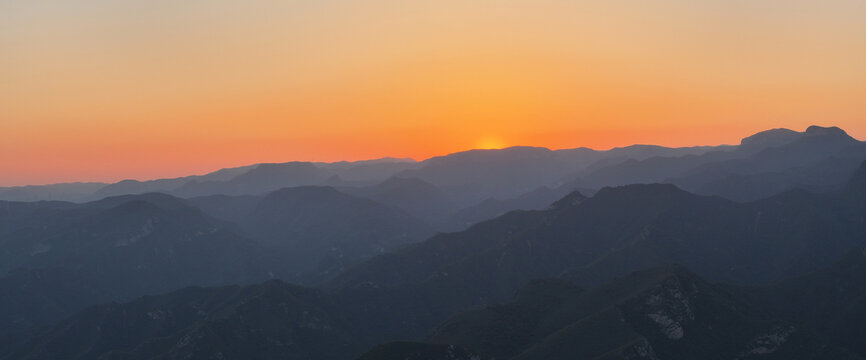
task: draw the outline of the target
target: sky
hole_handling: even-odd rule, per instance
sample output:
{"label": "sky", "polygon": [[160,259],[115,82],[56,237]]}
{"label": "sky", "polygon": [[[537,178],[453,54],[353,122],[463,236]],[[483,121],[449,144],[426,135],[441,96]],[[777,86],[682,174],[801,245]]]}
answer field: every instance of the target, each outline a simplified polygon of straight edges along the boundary
{"label": "sky", "polygon": [[800,131],[812,124],[840,126],[858,139],[866,139],[866,0],[616,0],[594,1],[514,0],[359,1],[299,0],[0,0],[0,186],[78,181],[115,181],[128,178],[149,179],[203,173],[225,167],[263,162],[360,160],[388,156],[421,159],[468,149],[527,145],[560,148],[589,147],[602,149],[639,143],[673,146],[736,144],[744,136],[770,128],[785,127]]}

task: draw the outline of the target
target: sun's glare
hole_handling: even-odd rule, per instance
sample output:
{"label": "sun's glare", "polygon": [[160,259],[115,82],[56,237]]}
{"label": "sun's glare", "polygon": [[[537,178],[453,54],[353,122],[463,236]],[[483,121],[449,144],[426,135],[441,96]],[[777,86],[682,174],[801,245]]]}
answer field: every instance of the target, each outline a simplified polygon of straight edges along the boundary
{"label": "sun's glare", "polygon": [[497,137],[488,136],[480,139],[476,144],[475,149],[500,149],[506,147],[505,142],[501,139]]}

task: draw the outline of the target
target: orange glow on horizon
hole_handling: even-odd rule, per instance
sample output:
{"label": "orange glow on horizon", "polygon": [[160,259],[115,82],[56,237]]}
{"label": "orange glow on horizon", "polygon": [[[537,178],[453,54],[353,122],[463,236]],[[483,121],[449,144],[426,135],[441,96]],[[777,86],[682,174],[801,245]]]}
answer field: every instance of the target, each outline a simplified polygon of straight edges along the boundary
{"label": "orange glow on horizon", "polygon": [[639,143],[678,146],[733,144],[755,132],[781,126],[801,131],[811,124],[840,126],[858,139],[866,139],[866,83],[866,3],[848,0],[772,0],[757,2],[685,1],[681,0],[596,2],[505,0],[414,2],[390,0],[308,2],[267,0],[192,0],[179,3],[159,0],[41,2],[12,0],[0,4],[0,186],[80,181],[108,181],[176,177],[261,162],[359,160],[389,156],[422,159],[463,150],[523,145],[556,149],[582,147],[602,149]]}

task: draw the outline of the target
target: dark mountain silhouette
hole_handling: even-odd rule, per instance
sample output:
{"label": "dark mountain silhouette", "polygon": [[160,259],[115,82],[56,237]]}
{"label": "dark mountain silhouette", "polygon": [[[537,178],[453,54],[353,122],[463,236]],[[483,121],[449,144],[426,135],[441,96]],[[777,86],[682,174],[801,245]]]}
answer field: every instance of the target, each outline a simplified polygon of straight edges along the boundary
{"label": "dark mountain silhouette", "polygon": [[0,281],[0,333],[16,329],[26,329],[50,323],[84,307],[99,302],[128,300],[146,294],[158,293],[192,285],[211,285],[241,283],[264,279],[248,272],[248,261],[254,255],[255,243],[227,229],[225,225],[177,199],[166,195],[150,194],[107,199],[79,206],[50,204],[43,204],[42,208],[27,215],[2,237],[4,273]]}
{"label": "dark mountain silhouette", "polygon": [[520,291],[513,302],[457,315],[439,327],[429,340],[434,343],[456,344],[478,354],[480,358],[511,359],[724,359],[771,358],[800,359],[859,359],[856,355],[840,347],[831,346],[824,340],[816,339],[813,330],[772,317],[742,298],[729,293],[726,288],[711,285],[680,266],[667,266],[631,274],[589,291],[582,291],[566,282],[550,280],[531,282]]}
{"label": "dark mountain silhouette", "polygon": [[[833,301],[827,293],[815,293],[778,311],[767,311],[764,307],[786,297],[787,284],[759,289],[710,284],[681,266],[668,265],[632,273],[600,286],[583,290],[562,279],[531,280],[507,303],[456,313],[425,336],[377,334],[383,318],[399,327],[401,318],[392,318],[385,309],[358,306],[359,294],[353,290],[331,294],[274,281],[246,287],[190,288],[163,295],[146,297],[124,304],[107,304],[90,308],[50,328],[29,337],[5,353],[7,358],[24,359],[63,358],[67,359],[232,358],[267,359],[384,359],[809,359],[863,359],[843,345],[860,346],[830,337],[838,328],[824,329],[819,325],[836,323],[821,320],[828,311],[844,314],[846,310],[811,306],[814,298]],[[839,271],[846,267],[833,267],[795,283],[806,289],[834,288],[841,284],[850,284],[834,292],[842,299],[855,299],[866,280],[862,271],[851,274]],[[380,288],[363,293],[369,303],[387,303],[388,289]],[[853,317],[845,330],[855,331],[863,324]],[[384,338],[392,339],[381,345],[372,345]],[[820,319],[816,322],[795,320],[799,318]],[[856,339],[857,332],[850,332],[847,339]],[[816,285],[807,279],[821,278]]]}
{"label": "dark mountain silhouette", "polygon": [[863,335],[866,331],[866,250],[857,249],[852,251],[830,267],[811,274],[787,280],[779,284],[766,288],[750,288],[733,290],[745,295],[752,303],[759,305],[764,312],[798,325],[814,329],[821,334],[823,339],[835,345],[849,349],[862,357],[866,357],[866,345],[863,341]]}
{"label": "dark mountain silhouette", "polygon": [[481,360],[481,358],[464,348],[447,344],[436,344],[413,342],[398,341],[376,346],[368,352],[357,359],[360,360]]}
{"label": "dark mountain silhouette", "polygon": [[87,309],[34,338],[19,351],[12,352],[9,358],[26,359],[147,359],[154,358],[171,359],[194,358],[257,359],[345,359],[358,354],[363,333],[347,324],[338,307],[329,297],[319,291],[290,285],[275,280],[247,287],[190,288],[164,295],[145,297],[127,304],[106,304]]}

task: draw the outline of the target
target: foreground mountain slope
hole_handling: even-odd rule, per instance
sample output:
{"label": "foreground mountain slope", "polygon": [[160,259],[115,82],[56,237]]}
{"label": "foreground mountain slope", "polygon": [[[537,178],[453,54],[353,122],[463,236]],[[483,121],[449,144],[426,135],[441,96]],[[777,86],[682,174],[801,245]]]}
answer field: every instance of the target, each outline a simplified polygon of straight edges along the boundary
{"label": "foreground mountain slope", "polygon": [[428,341],[436,343],[454,344],[476,352],[483,358],[511,359],[751,359],[858,359],[851,352],[814,338],[812,331],[769,316],[758,308],[717,286],[712,286],[680,266],[668,266],[634,273],[589,291],[580,291],[566,282],[549,280],[532,282],[521,291],[513,302],[457,315],[438,328]]}
{"label": "foreground mountain slope", "polygon": [[760,305],[764,312],[802,326],[808,326],[823,334],[824,338],[835,345],[845,347],[866,358],[866,344],[863,340],[863,334],[866,334],[866,249],[858,249],[852,251],[832,266],[811,274],[787,280],[771,287],[738,289],[739,293],[745,295],[752,303]]}
{"label": "foreground mountain slope", "polygon": [[464,348],[447,344],[435,344],[415,342],[398,341],[379,345],[375,347],[356,360],[481,360],[482,358],[469,351]]}
{"label": "foreground mountain slope", "polygon": [[[772,302],[786,295],[776,288],[746,289],[724,285],[711,285],[681,266],[671,265],[637,272],[585,291],[564,280],[551,279],[530,281],[510,302],[474,310],[464,309],[433,330],[422,344],[423,335],[378,333],[383,318],[399,329],[414,313],[391,318],[392,307],[367,307],[352,290],[334,294],[273,281],[247,287],[190,288],[159,296],[145,297],[127,304],[106,304],[87,309],[53,327],[22,340],[4,355],[9,359],[179,359],[183,358],[316,359],[348,359],[359,357],[366,360],[407,359],[853,359],[863,359],[827,337],[817,326],[786,319],[764,309],[762,301]],[[369,304],[388,305],[388,289],[370,289],[364,296]],[[438,302],[409,304],[417,316]],[[790,303],[808,317],[819,315],[812,308]],[[836,295],[847,299],[858,292],[840,291]],[[866,283],[859,272],[856,279]]]}
{"label": "foreground mountain slope", "polygon": [[52,358],[75,359],[180,359],[184,358],[303,359],[344,359],[358,353],[360,334],[347,331],[339,312],[327,297],[317,290],[301,288],[276,281],[271,281],[248,287],[203,288],[189,288],[162,296],[146,297],[130,303],[101,305],[84,311],[60,324],[9,355],[11,359],[48,359]]}

